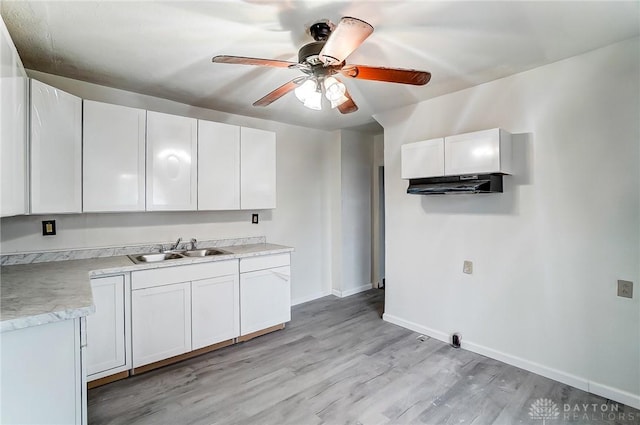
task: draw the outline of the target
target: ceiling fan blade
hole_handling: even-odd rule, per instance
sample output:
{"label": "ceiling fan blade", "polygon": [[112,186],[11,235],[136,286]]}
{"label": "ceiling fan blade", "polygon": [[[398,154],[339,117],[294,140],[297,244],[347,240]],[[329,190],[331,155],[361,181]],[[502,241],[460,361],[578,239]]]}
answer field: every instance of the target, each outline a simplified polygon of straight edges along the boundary
{"label": "ceiling fan blade", "polygon": [[381,81],[417,85],[424,85],[428,83],[431,77],[429,72],[410,69],[376,67],[356,65],[348,65],[341,69],[340,73],[348,77],[359,79]]}
{"label": "ceiling fan blade", "polygon": [[219,55],[212,58],[212,62],[216,63],[239,64],[246,65],[265,66],[272,67],[287,68],[292,65],[297,65],[296,62],[268,59],[223,55]]}
{"label": "ceiling fan blade", "polygon": [[358,110],[358,106],[356,105],[348,91],[348,90],[345,89],[345,91],[344,95],[348,100],[337,106],[338,110],[343,114],[346,114],[354,112]]}
{"label": "ceiling fan blade", "polygon": [[319,59],[324,63],[328,65],[336,65],[342,63],[356,48],[360,46],[369,35],[373,32],[374,28],[366,22],[356,18],[350,17],[343,17],[330,35],[319,54]]}
{"label": "ceiling fan blade", "polygon": [[298,77],[290,81],[277,88],[260,99],[253,103],[253,106],[267,106],[298,87],[302,83],[308,79],[305,77]]}

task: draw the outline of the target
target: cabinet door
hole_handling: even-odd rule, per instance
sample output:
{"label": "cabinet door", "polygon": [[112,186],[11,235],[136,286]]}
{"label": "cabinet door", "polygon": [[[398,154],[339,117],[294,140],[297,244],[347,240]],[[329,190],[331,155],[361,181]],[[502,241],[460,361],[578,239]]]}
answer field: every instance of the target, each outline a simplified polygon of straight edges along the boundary
{"label": "cabinet door", "polygon": [[145,110],[84,100],[83,105],[83,212],[135,211],[145,211],[145,134],[146,114]]}
{"label": "cabinet door", "polygon": [[125,288],[123,275],[91,279],[93,297],[96,310],[95,314],[87,316],[87,346],[86,350],[87,368],[87,375],[94,375],[124,366],[126,362],[125,349]]}
{"label": "cabinet door", "polygon": [[500,155],[500,129],[487,130],[446,137],[445,140],[445,171],[446,175],[458,175],[501,172]]}
{"label": "cabinet door", "polygon": [[35,80],[31,80],[30,132],[31,148],[31,213],[80,213],[82,208],[81,197],[81,123],[81,99],[70,94]]}
{"label": "cabinet door", "polygon": [[81,396],[81,388],[85,385],[81,369],[81,352],[79,319],[55,322],[2,333],[2,340],[0,357],[2,376],[0,383],[0,424],[80,424],[82,420],[82,413],[85,408]]}
{"label": "cabinet door", "polygon": [[237,274],[226,276],[192,281],[192,346],[194,350],[239,336],[239,323],[240,319],[239,306],[239,278]]}
{"label": "cabinet door", "polygon": [[191,305],[190,282],[186,282],[132,291],[132,317],[133,367],[137,367],[182,354],[191,350]]}
{"label": "cabinet door", "polygon": [[440,176],[444,176],[444,138],[439,138],[407,144],[401,146],[401,161],[402,179],[408,179],[423,178]]}
{"label": "cabinet door", "polygon": [[147,111],[146,199],[146,207],[147,211],[172,210],[197,210],[197,120],[190,118]]}
{"label": "cabinet door", "polygon": [[240,127],[227,124],[198,120],[198,210],[240,210]]}
{"label": "cabinet door", "polygon": [[4,23],[0,23],[0,54],[1,58],[0,75],[0,91],[2,95],[0,101],[0,174],[0,195],[0,216],[4,217],[27,213],[26,161],[27,143],[27,79],[22,64]]}
{"label": "cabinet door", "polygon": [[276,136],[274,132],[241,127],[241,209],[268,209],[276,207]]}
{"label": "cabinet door", "polygon": [[290,310],[291,303],[290,298],[290,266],[276,268],[245,273],[240,273],[240,310],[241,314],[240,325],[240,334],[244,335],[290,321],[291,317]]}

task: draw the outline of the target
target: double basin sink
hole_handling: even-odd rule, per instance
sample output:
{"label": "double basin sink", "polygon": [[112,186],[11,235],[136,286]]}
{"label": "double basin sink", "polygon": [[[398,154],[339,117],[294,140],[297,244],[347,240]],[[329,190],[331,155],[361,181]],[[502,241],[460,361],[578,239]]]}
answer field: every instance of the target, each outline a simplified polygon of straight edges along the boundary
{"label": "double basin sink", "polygon": [[128,257],[136,264],[161,262],[168,260],[172,260],[184,258],[199,257],[205,257],[219,255],[226,255],[231,253],[223,250],[211,248],[205,249],[186,250],[178,251],[172,251],[156,253],[129,255]]}

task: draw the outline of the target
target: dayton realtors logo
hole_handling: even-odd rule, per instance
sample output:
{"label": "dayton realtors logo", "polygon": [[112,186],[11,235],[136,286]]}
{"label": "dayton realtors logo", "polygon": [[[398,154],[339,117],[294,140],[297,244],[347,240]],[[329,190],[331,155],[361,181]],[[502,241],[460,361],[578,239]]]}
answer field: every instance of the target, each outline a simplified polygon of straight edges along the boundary
{"label": "dayton realtors logo", "polygon": [[640,419],[638,413],[620,411],[619,404],[615,403],[610,404],[606,403],[582,403],[566,404],[563,405],[563,419],[566,421],[574,421],[583,423],[587,421],[593,421],[599,423],[604,422],[615,421],[619,423],[623,422],[636,423],[635,421]]}
{"label": "dayton realtors logo", "polygon": [[558,408],[556,404],[552,401],[548,399],[541,398],[533,402],[529,410],[529,415],[532,419],[537,420],[542,420],[542,424],[546,425],[546,420],[557,419],[560,413]]}
{"label": "dayton realtors logo", "polygon": [[640,417],[639,413],[620,411],[620,406],[616,403],[574,403],[572,404],[566,403],[562,405],[562,415],[557,404],[549,399],[541,398],[534,401],[531,405],[528,413],[531,419],[536,421],[541,420],[543,425],[547,425],[547,421],[559,419],[563,419],[563,423],[570,422],[580,423],[584,424],[591,421],[598,423],[614,421],[617,423],[623,423],[627,422],[636,424]]}

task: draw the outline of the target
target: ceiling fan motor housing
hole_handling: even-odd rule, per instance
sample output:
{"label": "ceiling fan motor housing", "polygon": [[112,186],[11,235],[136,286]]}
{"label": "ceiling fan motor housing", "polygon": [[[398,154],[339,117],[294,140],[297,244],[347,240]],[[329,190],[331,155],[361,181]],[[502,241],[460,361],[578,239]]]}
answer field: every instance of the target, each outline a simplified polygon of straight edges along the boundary
{"label": "ceiling fan motor housing", "polygon": [[309,28],[309,32],[312,37],[317,41],[326,41],[331,33],[333,28],[333,24],[327,20],[323,20],[312,24]]}
{"label": "ceiling fan motor housing", "polygon": [[305,45],[300,49],[298,55],[299,59],[299,63],[307,63],[311,66],[321,64],[318,56],[325,44],[325,41],[316,41]]}

